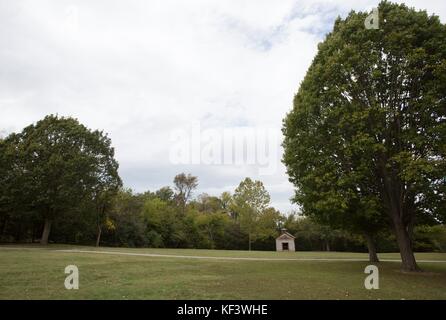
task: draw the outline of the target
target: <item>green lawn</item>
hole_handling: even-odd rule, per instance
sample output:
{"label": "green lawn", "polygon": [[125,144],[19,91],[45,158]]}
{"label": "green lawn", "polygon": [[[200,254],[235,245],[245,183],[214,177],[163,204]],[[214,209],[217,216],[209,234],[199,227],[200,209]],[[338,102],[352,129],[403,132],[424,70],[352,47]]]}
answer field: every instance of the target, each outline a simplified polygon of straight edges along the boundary
{"label": "green lawn", "polygon": [[[291,253],[177,249],[152,249],[100,248],[51,245],[47,247],[31,246],[0,246],[0,299],[446,299],[446,254],[432,253],[417,253],[418,260],[430,260],[418,263],[426,272],[418,274],[407,274],[399,271],[400,263],[391,261],[379,263],[380,279],[380,289],[371,291],[364,288],[364,267],[369,264],[363,261],[247,260],[228,260],[223,257],[271,259],[366,259],[368,255],[359,253],[317,252],[301,252]],[[77,265],[80,273],[80,290],[66,290],[64,286],[64,268],[71,264]],[[139,256],[115,254],[67,252],[59,251],[63,249],[114,252],[211,257],[222,257],[222,259],[207,258],[203,259],[172,257]],[[380,254],[380,259],[399,259],[399,254]]]}

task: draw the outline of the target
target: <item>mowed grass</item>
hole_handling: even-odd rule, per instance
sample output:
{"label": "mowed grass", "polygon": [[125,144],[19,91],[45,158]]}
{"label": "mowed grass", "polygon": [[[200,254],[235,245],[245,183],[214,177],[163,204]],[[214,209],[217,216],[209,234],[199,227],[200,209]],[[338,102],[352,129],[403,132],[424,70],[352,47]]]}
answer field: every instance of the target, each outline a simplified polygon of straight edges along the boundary
{"label": "mowed grass", "polygon": [[[99,248],[51,245],[46,247],[32,246],[0,246],[0,299],[446,299],[446,254],[434,253],[418,253],[416,259],[442,262],[419,262],[425,273],[401,273],[399,262],[382,262],[378,264],[380,275],[380,290],[366,290],[364,286],[364,267],[370,263],[363,261],[338,261],[230,260],[223,257],[273,259],[366,259],[368,255],[360,253],[320,252],[275,252],[175,249],[155,249]],[[64,270],[67,265],[78,265],[80,276],[80,290],[67,290],[64,286],[65,275]],[[201,259],[174,257],[135,256],[129,255],[59,251],[75,249],[95,251],[211,257],[222,257],[222,259],[209,258]],[[399,259],[399,254],[380,254],[380,259]]]}

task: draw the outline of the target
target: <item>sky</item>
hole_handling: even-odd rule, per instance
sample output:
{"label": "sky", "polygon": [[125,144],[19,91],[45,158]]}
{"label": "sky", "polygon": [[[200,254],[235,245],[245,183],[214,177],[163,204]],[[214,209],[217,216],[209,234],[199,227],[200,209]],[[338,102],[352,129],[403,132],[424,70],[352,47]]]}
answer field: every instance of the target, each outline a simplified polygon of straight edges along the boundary
{"label": "sky", "polygon": [[[317,45],[331,29],[337,16],[345,17],[350,10],[371,11],[379,1],[207,0],[182,1],[178,0],[124,1],[98,0],[80,1],[52,0],[0,0],[0,135],[16,132],[50,114],[74,117],[89,128],[104,130],[112,140],[124,185],[137,192],[152,191],[164,186],[171,186],[175,175],[183,171],[198,176],[200,183],[194,195],[202,193],[217,195],[224,191],[232,192],[245,177],[261,180],[270,194],[273,206],[286,213],[298,208],[290,202],[294,188],[288,181],[285,168],[281,161],[281,132],[282,120],[292,107],[292,100],[317,50]],[[439,15],[444,24],[446,17],[446,1],[403,1],[409,6]]]}

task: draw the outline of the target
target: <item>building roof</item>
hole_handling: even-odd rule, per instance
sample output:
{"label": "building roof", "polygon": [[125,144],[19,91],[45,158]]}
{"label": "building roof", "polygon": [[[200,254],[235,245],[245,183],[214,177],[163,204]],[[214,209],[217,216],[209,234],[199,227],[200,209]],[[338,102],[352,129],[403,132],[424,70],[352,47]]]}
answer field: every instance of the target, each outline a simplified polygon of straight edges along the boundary
{"label": "building roof", "polygon": [[285,231],[282,231],[281,235],[275,239],[277,240],[290,239],[290,238],[295,239],[295,237],[291,234]]}

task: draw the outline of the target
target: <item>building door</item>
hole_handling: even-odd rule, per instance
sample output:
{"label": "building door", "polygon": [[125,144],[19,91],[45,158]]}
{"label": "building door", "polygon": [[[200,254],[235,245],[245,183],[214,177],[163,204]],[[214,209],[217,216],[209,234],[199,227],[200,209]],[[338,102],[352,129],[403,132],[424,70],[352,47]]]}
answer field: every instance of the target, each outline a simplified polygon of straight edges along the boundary
{"label": "building door", "polygon": [[289,249],[289,244],[287,242],[283,242],[285,243],[282,243],[282,250],[284,251],[288,251]]}

